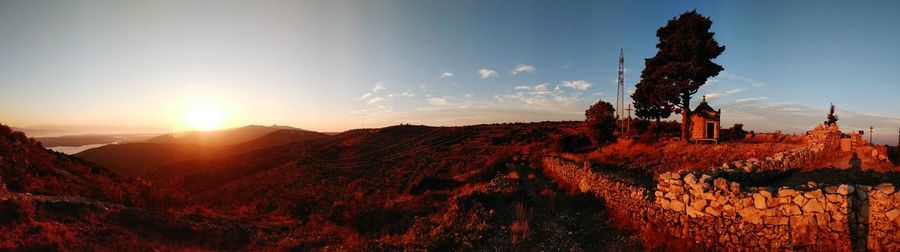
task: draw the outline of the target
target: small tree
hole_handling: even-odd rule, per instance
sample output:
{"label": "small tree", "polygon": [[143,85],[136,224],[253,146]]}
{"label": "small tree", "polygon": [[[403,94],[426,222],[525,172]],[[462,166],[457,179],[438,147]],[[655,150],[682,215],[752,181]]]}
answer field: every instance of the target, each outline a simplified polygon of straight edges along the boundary
{"label": "small tree", "polygon": [[660,122],[662,118],[668,118],[672,112],[672,104],[677,103],[678,99],[677,95],[672,92],[666,91],[669,87],[666,82],[654,81],[646,71],[642,75],[642,79],[636,86],[635,92],[631,95],[635,109],[635,115],[640,118],[650,120],[655,118],[656,124],[656,139],[658,140],[660,132]]}
{"label": "small tree", "polygon": [[586,132],[588,136],[594,144],[600,146],[616,140],[615,136],[613,134],[616,128],[615,110],[610,103],[600,100],[596,104],[592,105],[589,109],[585,111],[586,123]]}
{"label": "small tree", "polygon": [[658,92],[666,92],[665,98],[674,95],[676,99],[667,99],[674,111],[682,115],[682,141],[688,141],[690,137],[690,121],[691,115],[690,102],[692,97],[698,90],[711,77],[717,76],[724,68],[712,61],[724,52],[725,47],[719,45],[710,29],[713,21],[695,11],[682,13],[677,19],[672,19],[664,26],[658,29],[656,35],[659,39],[658,51],[654,57],[645,60],[645,68],[642,73],[642,79],[649,78],[668,87],[659,89]]}
{"label": "small tree", "polygon": [[828,115],[827,116],[827,120],[823,123],[828,126],[835,125],[838,120],[838,116],[836,115],[835,114],[835,107],[833,103],[831,103]]}

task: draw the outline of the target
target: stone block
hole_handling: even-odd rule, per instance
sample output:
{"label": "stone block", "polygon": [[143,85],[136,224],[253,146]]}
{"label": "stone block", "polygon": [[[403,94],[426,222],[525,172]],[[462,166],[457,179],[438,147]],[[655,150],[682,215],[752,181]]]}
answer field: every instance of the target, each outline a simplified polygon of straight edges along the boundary
{"label": "stone block", "polygon": [[[731,205],[723,205],[721,209],[722,209],[722,214],[725,216],[731,217],[735,217],[736,213],[735,208]],[[900,219],[899,217],[898,219]]]}
{"label": "stone block", "polygon": [[738,213],[745,221],[756,224],[761,224],[762,220],[761,221],[761,217],[759,214],[759,210],[757,210],[753,208],[745,208],[740,210],[739,209]]}
{"label": "stone block", "polygon": [[685,205],[682,201],[676,200],[675,201],[674,199],[670,201],[669,209],[676,211],[681,212],[685,210]]}
{"label": "stone block", "polygon": [[796,215],[800,215],[803,213],[802,212],[799,206],[792,204],[788,204],[780,207],[781,211],[786,215],[792,216]]}
{"label": "stone block", "polygon": [[706,207],[704,211],[706,213],[712,216],[719,217],[717,216],[721,216],[721,211],[718,210],[712,207]]}
{"label": "stone block", "polygon": [[761,209],[760,214],[763,216],[777,216],[778,214],[778,210],[774,208],[770,208],[762,210]]}
{"label": "stone block", "polygon": [[771,216],[767,216],[763,218],[763,223],[767,225],[788,225],[789,223],[789,218],[787,217]]}
{"label": "stone block", "polygon": [[697,183],[697,179],[696,178],[692,173],[688,173],[688,174],[684,176],[684,180],[687,185],[692,185]]}
{"label": "stone block", "polygon": [[821,189],[818,189],[804,193],[804,196],[809,199],[818,198],[823,196],[822,190]]}
{"label": "stone block", "polygon": [[716,178],[714,181],[715,188],[718,190],[726,191],[729,190],[727,181],[723,178]]}
{"label": "stone block", "polygon": [[885,212],[885,215],[889,221],[893,221],[899,219],[898,216],[900,216],[900,208],[895,208]]}
{"label": "stone block", "polygon": [[831,216],[827,214],[821,213],[814,213],[813,215],[815,218],[818,225],[827,225],[831,220]]}
{"label": "stone block", "polygon": [[740,184],[735,182],[731,182],[730,185],[731,192],[734,194],[739,194],[740,192]]}
{"label": "stone block", "polygon": [[782,188],[778,190],[777,195],[779,197],[793,197],[797,195],[799,195],[799,193],[795,190],[787,188]]}
{"label": "stone block", "polygon": [[753,199],[749,197],[745,197],[740,199],[740,208],[748,208],[753,206]]}
{"label": "stone block", "polygon": [[843,201],[844,200],[842,196],[838,194],[828,194],[827,193],[826,198],[828,202],[839,203]]}
{"label": "stone block", "polygon": [[853,187],[849,186],[845,184],[841,184],[843,185],[838,186],[837,193],[841,195],[848,195],[848,194],[853,192]]}
{"label": "stone block", "polygon": [[753,204],[756,209],[766,209],[767,207],[766,197],[765,197],[759,193],[753,193],[752,197],[753,199]]}
{"label": "stone block", "polygon": [[668,199],[672,200],[676,199],[677,195],[676,194],[671,192],[668,192],[664,194],[664,197]]}
{"label": "stone block", "polygon": [[706,216],[706,214],[700,211],[699,211],[692,207],[686,207],[685,210],[686,214],[690,217],[701,217]]}
{"label": "stone block", "polygon": [[891,194],[893,193],[895,189],[893,185],[889,183],[883,183],[876,186],[875,189],[876,190],[881,193],[886,194]]}
{"label": "stone block", "polygon": [[661,197],[657,197],[659,198],[656,198],[656,202],[660,204],[661,208],[666,209],[671,209],[671,201]]}
{"label": "stone block", "polygon": [[702,211],[707,205],[707,200],[703,199],[694,199],[690,204],[691,207],[698,211]]}
{"label": "stone block", "polygon": [[804,205],[802,209],[804,211],[802,212],[813,213],[824,213],[824,208],[818,200],[814,199],[809,199]]}

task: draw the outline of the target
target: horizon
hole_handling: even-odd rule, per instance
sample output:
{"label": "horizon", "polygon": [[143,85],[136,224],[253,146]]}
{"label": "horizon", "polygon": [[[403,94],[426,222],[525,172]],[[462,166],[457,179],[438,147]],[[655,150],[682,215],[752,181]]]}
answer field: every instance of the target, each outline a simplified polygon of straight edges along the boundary
{"label": "horizon", "polygon": [[693,108],[704,94],[714,108],[722,108],[722,127],[742,122],[749,131],[801,133],[824,121],[828,104],[834,102],[844,132],[875,127],[875,143],[895,144],[900,123],[899,76],[900,59],[884,56],[900,53],[900,32],[892,27],[900,18],[892,13],[900,3],[789,2],[731,3],[645,1],[621,3],[513,2],[445,2],[431,1],[253,3],[228,2],[210,7],[199,1],[172,3],[134,2],[95,4],[88,1],[59,2],[3,2],[0,11],[0,66],[0,118],[3,124],[25,129],[40,125],[100,131],[83,133],[137,133],[158,130],[162,133],[233,128],[248,125],[284,125],[321,132],[339,132],[360,128],[376,128],[407,123],[437,126],[454,126],[512,122],[582,120],[585,109],[599,99],[613,103],[618,50],[625,48],[625,86],[629,94],[639,79],[644,60],[655,54],[656,30],[678,14],[695,9],[713,20],[712,32],[726,50],[716,61],[726,69],[703,86],[693,100]]}

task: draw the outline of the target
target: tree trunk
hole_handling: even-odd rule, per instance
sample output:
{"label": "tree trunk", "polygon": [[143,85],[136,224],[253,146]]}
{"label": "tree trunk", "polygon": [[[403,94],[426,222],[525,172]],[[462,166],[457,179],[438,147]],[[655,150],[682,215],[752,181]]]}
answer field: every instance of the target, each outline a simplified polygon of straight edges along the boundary
{"label": "tree trunk", "polygon": [[682,114],[683,118],[682,125],[682,138],[683,142],[688,143],[690,140],[691,123],[690,118],[691,118],[690,99],[690,95],[684,94],[682,97]]}
{"label": "tree trunk", "polygon": [[656,136],[655,141],[659,141],[660,140],[661,126],[661,118],[660,116],[656,116],[656,125],[654,131],[655,129]]}

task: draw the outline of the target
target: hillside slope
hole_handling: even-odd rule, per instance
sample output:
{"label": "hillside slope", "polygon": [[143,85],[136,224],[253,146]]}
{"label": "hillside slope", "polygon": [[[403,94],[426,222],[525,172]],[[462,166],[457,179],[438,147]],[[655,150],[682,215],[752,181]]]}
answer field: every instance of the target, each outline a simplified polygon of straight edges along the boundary
{"label": "hillside slope", "polygon": [[[324,138],[328,136],[321,133],[295,129],[282,129],[278,127],[246,126],[242,128],[212,133],[199,133],[181,138],[174,138],[170,135],[162,136],[143,142],[108,145],[88,150],[75,154],[75,156],[101,164],[123,175],[130,177],[142,176],[168,165],[191,160],[202,160],[222,158],[245,152],[249,152],[298,141]],[[245,140],[237,143],[231,143],[239,140]]]}
{"label": "hillside slope", "polygon": [[186,144],[206,146],[226,146],[246,142],[263,136],[281,130],[292,130],[310,132],[302,129],[285,126],[279,126],[275,125],[271,126],[251,125],[243,127],[213,131],[196,131],[181,133],[166,134],[141,141],[145,143],[165,143]]}

